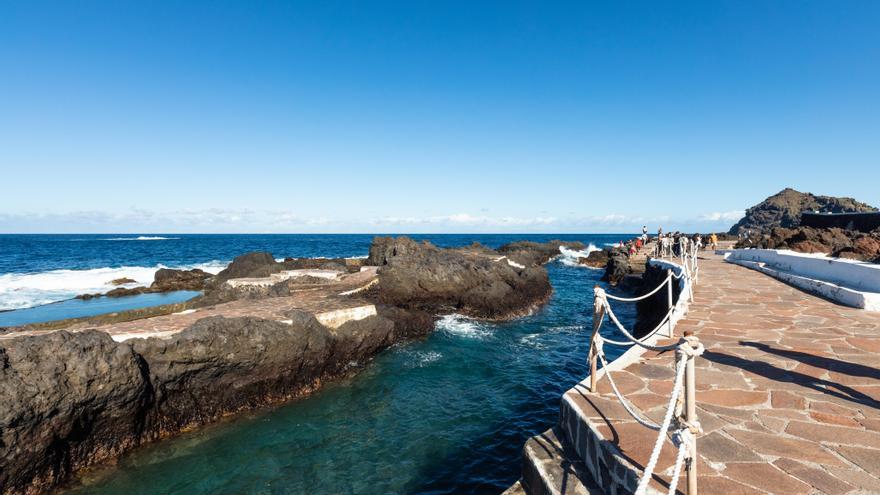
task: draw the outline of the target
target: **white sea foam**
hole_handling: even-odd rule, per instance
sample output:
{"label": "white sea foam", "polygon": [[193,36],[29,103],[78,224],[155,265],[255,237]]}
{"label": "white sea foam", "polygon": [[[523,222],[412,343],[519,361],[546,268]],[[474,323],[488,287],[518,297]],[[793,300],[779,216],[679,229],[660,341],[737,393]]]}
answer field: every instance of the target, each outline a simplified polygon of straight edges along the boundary
{"label": "white sea foam", "polygon": [[560,254],[557,258],[561,263],[567,266],[580,267],[586,267],[586,265],[579,264],[578,259],[588,257],[590,253],[602,250],[591,243],[588,247],[582,250],[575,250],[567,248],[564,246],[560,246]]}
{"label": "white sea foam", "polygon": [[102,239],[102,240],[113,241],[147,241],[170,240],[179,240],[179,237],[173,237],[151,236],[139,236],[137,237],[123,237]]}
{"label": "white sea foam", "polygon": [[[121,287],[147,286],[152,283],[156,270],[167,267],[161,264],[153,267],[127,266],[117,267],[106,267],[84,270],[55,270],[37,273],[9,273],[0,275],[0,310],[20,309],[64,300],[86,293],[104,293],[117,287],[109,283],[114,279],[128,278],[136,281]],[[228,264],[216,261],[174,268],[189,269],[198,268],[215,275]]]}
{"label": "white sea foam", "polygon": [[535,333],[537,334],[528,334],[521,337],[518,341],[524,346],[536,349],[543,349],[547,347],[545,344],[540,341],[542,335]]}
{"label": "white sea foam", "polygon": [[458,314],[445,315],[438,321],[436,325],[438,329],[452,335],[476,339],[483,339],[491,336],[494,333],[490,327],[475,320]]}
{"label": "white sea foam", "polygon": [[408,367],[417,368],[422,368],[430,365],[430,364],[439,360],[443,357],[442,353],[434,351],[406,351],[409,355],[406,363]]}

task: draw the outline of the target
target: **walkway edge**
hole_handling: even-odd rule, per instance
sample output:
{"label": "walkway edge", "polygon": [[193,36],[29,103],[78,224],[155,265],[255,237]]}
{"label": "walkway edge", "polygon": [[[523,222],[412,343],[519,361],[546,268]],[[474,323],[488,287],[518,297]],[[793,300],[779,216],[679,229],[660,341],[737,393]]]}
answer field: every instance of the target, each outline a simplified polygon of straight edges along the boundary
{"label": "walkway edge", "polygon": [[[589,397],[590,379],[589,375],[562,396],[558,428],[562,436],[561,442],[573,450],[594,481],[609,495],[626,494],[633,493],[638,485],[642,471],[627,460],[616,446],[603,435],[592,421],[583,415],[576,403],[572,400],[572,396],[580,396]],[[673,331],[679,321],[687,316],[692,287],[686,277],[682,277],[679,295],[672,318]],[[608,365],[607,371],[622,370],[639,361],[647,350],[639,346],[633,346]],[[534,479],[536,474],[542,478],[546,476],[546,467],[530,465],[535,462],[532,456],[524,455],[523,475]],[[548,493],[537,488],[555,485],[551,479],[541,479],[525,483],[524,487],[529,494]],[[663,269],[671,269],[676,275],[680,275],[684,269],[681,265],[660,259],[649,259],[648,263]],[[662,337],[656,334],[645,341],[653,346]],[[648,486],[648,494],[665,493]],[[598,370],[599,377],[605,376],[606,368]],[[567,490],[556,492],[560,495],[575,493]]]}

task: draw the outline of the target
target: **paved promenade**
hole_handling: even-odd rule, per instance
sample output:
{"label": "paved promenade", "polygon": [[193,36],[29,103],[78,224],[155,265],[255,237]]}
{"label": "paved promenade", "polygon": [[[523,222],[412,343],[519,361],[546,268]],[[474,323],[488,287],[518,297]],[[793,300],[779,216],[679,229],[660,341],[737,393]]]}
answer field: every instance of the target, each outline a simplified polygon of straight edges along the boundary
{"label": "paved promenade", "polygon": [[[800,291],[757,272],[724,262],[719,255],[701,254],[700,280],[688,317],[677,324],[676,335],[692,330],[706,346],[706,353],[696,361],[698,415],[705,433],[698,440],[699,491],[704,494],[811,494],[880,493],[880,314],[840,306]],[[657,434],[633,421],[612,394],[607,379],[601,379],[598,396],[582,388],[567,392],[604,437],[622,450],[624,457],[641,470],[651,451]],[[655,421],[661,421],[672,385],[672,353],[648,353],[638,363],[612,375],[623,394]],[[673,447],[666,442],[652,486],[661,489],[668,486],[669,471],[674,462]],[[684,490],[684,475],[678,488]]]}

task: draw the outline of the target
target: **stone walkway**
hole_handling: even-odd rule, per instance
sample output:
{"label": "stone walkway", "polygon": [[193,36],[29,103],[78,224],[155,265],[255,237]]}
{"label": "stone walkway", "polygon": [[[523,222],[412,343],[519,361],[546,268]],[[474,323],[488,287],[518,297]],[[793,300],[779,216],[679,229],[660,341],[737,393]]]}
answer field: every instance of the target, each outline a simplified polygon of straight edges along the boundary
{"label": "stone walkway", "polygon": [[[693,330],[707,349],[697,361],[697,411],[705,434],[698,438],[699,491],[704,494],[811,494],[880,493],[880,315],[840,306],[800,291],[760,273],[724,262],[719,255],[701,255],[700,281],[689,314],[676,328],[676,335]],[[617,446],[627,460],[641,470],[652,449],[657,433],[634,422],[620,405],[609,388],[607,379],[602,379],[597,395],[580,386],[567,392],[568,398],[607,440]],[[612,375],[622,393],[651,418],[661,421],[671,388],[673,354],[648,353],[638,363]],[[665,489],[675,454],[668,442],[663,450],[652,487]],[[683,476],[678,488],[684,490]]]}

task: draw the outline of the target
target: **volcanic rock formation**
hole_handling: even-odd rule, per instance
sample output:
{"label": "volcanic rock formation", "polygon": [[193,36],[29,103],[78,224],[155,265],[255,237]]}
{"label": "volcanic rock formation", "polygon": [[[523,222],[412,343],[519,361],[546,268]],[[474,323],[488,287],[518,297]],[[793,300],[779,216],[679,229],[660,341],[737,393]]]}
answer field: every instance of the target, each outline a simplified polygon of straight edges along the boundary
{"label": "volcanic rock formation", "polygon": [[800,225],[801,213],[805,211],[816,211],[833,213],[877,211],[875,207],[859,202],[852,198],[824,196],[819,196],[808,193],[802,193],[791,188],[787,188],[769,197],[757,205],[746,210],[745,216],[730,229],[731,235],[749,231],[760,232],[776,227],[794,228]]}

